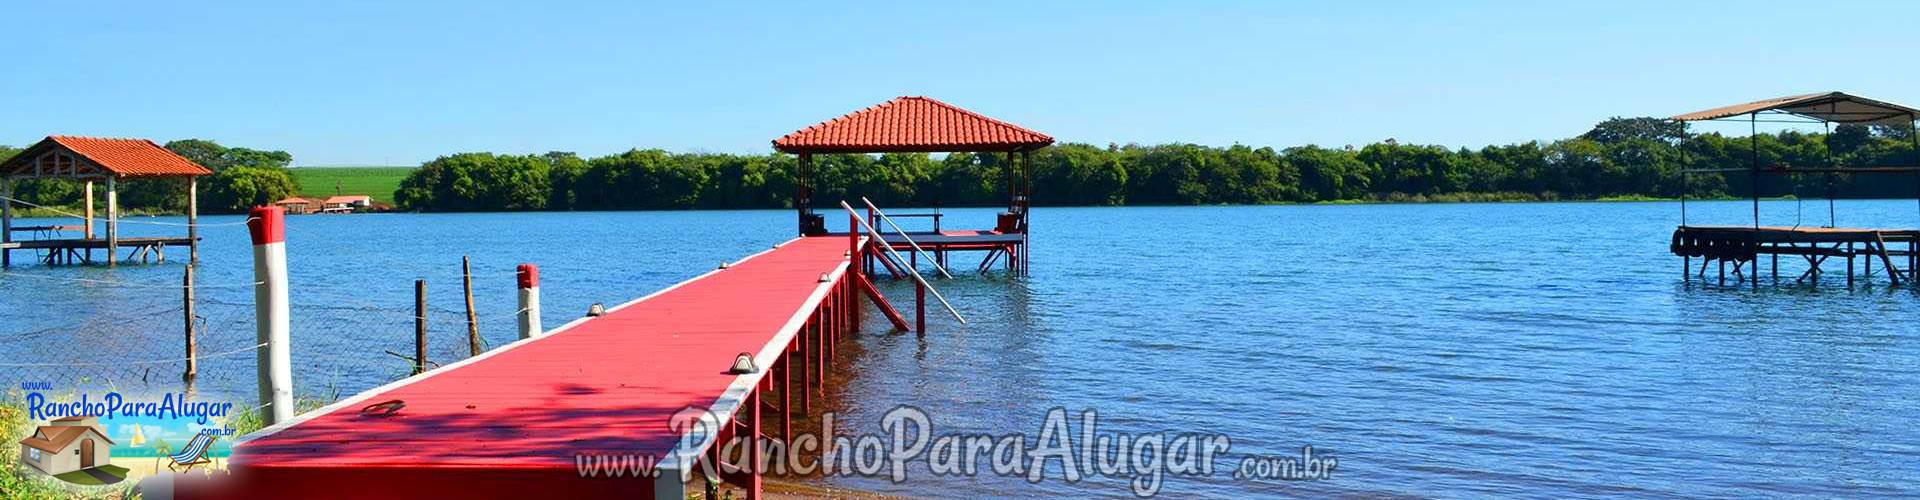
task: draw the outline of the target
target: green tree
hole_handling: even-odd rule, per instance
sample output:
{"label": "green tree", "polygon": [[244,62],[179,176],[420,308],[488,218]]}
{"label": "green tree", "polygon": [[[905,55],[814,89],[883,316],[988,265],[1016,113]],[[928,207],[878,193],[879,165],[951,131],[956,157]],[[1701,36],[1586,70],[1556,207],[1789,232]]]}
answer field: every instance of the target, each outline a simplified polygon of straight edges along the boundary
{"label": "green tree", "polygon": [[215,175],[209,185],[206,206],[216,211],[243,211],[251,207],[266,205],[297,193],[298,189],[292,175],[287,169],[281,168],[246,166],[232,166]]}

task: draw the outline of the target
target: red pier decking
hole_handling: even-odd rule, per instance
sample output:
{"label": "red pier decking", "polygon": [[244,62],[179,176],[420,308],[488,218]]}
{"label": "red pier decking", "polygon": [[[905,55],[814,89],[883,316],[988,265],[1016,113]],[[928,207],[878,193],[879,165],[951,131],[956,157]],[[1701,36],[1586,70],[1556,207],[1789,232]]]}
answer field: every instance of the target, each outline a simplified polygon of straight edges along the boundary
{"label": "red pier decking", "polygon": [[[670,457],[676,452],[713,455],[711,447],[687,451],[668,419],[687,407],[709,408],[723,420],[721,440],[734,434],[790,437],[790,433],[761,432],[761,411],[790,427],[793,411],[804,411],[824,378],[836,338],[859,327],[856,300],[862,277],[849,268],[852,242],[846,237],[803,237],[608,311],[458,363],[368,391],[238,442],[229,467],[233,479],[194,496],[183,484],[180,497],[313,498],[573,497],[676,498],[685,496],[681,472],[693,464]],[[609,454],[665,457],[663,478],[582,477],[575,457]],[[729,368],[740,353],[750,353],[759,368],[754,374],[731,374]],[[722,473],[725,478],[757,494],[758,476]],[[391,415],[378,416],[364,408],[393,400],[405,405]]]}

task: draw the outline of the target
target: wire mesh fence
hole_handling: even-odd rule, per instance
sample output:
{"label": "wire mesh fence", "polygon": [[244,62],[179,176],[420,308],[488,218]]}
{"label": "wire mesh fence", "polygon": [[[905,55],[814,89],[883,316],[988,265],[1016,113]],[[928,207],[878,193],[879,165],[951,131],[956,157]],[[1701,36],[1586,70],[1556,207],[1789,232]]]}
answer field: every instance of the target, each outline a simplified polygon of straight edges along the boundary
{"label": "wire mesh fence", "polygon": [[[193,391],[239,402],[257,398],[257,320],[253,294],[259,284],[242,281],[195,283],[192,317],[188,318],[184,286],[176,272],[171,279],[104,279],[53,273],[0,272],[0,283],[13,281],[13,292],[51,285],[94,287],[148,297],[142,303],[171,305],[138,307],[108,302],[0,312],[0,378],[10,393],[24,387],[47,387],[55,390],[149,393]],[[290,297],[296,390],[302,397],[327,400],[411,375],[414,362],[416,320],[426,318],[426,353],[429,368],[470,357],[472,353],[460,273],[428,275],[434,294],[425,311],[416,311],[411,291],[413,280],[399,277],[379,281],[405,293],[365,294],[366,281],[347,284],[303,283]],[[517,305],[502,306],[498,288],[511,286],[511,273],[494,272],[505,276],[475,277],[476,285],[489,287],[493,301],[477,307],[473,318],[483,352],[517,338]],[[190,324],[194,346],[187,346]],[[193,377],[187,377],[191,358]]]}

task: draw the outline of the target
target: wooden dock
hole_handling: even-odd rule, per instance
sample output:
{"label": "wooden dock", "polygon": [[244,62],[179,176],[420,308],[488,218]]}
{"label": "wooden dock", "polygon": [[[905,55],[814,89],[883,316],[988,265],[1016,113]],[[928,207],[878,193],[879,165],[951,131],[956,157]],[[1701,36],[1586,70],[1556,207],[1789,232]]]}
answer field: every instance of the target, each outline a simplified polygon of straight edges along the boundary
{"label": "wooden dock", "polygon": [[[1029,239],[1025,234],[973,229],[955,230],[948,229],[935,231],[891,232],[883,233],[880,239],[884,247],[909,256],[911,265],[916,263],[918,256],[912,253],[916,244],[932,256],[941,267],[948,267],[948,255],[957,252],[980,251],[986,252],[975,270],[984,273],[997,264],[1019,272],[1024,272],[1024,261],[1018,258],[1025,255]],[[871,254],[864,264],[866,272],[875,273],[883,269],[897,279],[905,275],[903,270],[895,269],[883,259]],[[834,236],[845,237],[845,233],[830,233]],[[877,268],[876,263],[884,265]],[[876,228],[879,222],[873,222]]]}
{"label": "wooden dock", "polygon": [[15,250],[44,251],[39,258],[40,262],[47,265],[74,264],[91,264],[95,262],[94,251],[107,252],[125,248],[127,255],[117,261],[130,262],[137,260],[144,263],[152,261],[165,262],[165,251],[167,247],[191,247],[197,239],[189,237],[121,237],[113,241],[101,238],[76,238],[20,240],[0,243],[0,252],[11,252]]}
{"label": "wooden dock", "polygon": [[[1851,286],[1856,282],[1856,268],[1869,277],[1877,260],[1892,286],[1920,281],[1920,230],[1766,226],[1680,226],[1673,234],[1670,246],[1672,253],[1683,257],[1683,274],[1689,281],[1695,277],[1703,278],[1710,263],[1719,262],[1719,280],[1724,285],[1730,263],[1736,279],[1757,286],[1761,256],[1770,257],[1772,278],[1778,280],[1780,255],[1800,256],[1809,266],[1794,282],[1817,281],[1825,271],[1822,265],[1834,258],[1845,259],[1847,284]],[[1697,269],[1691,264],[1696,258],[1701,260]]]}
{"label": "wooden dock", "polygon": [[[681,435],[668,427],[669,418],[686,408],[705,408],[724,418],[720,442],[736,435],[789,439],[795,413],[811,411],[813,397],[825,383],[837,340],[859,329],[858,296],[864,293],[885,303],[851,261],[867,248],[864,241],[841,237],[802,237],[590,317],[441,368],[368,391],[244,438],[236,446],[229,467],[234,475],[219,488],[181,496],[221,498],[317,498],[570,497],[684,498],[690,487],[681,474],[693,464],[667,457],[660,478],[581,477],[575,457],[612,454],[661,457],[714,455],[716,448],[686,449]],[[722,473],[723,479],[758,496],[759,476]],[[729,371],[741,354],[750,356],[759,371],[741,374]]]}

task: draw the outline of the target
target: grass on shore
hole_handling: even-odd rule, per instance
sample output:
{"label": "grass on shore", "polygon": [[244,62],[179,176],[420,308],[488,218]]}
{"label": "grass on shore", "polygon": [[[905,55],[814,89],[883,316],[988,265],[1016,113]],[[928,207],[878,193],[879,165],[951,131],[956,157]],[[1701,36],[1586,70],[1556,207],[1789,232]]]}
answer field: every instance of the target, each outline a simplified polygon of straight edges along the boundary
{"label": "grass on shore", "polygon": [[303,197],[323,198],[337,194],[353,195],[358,194],[370,195],[377,202],[392,203],[394,194],[403,179],[417,168],[396,166],[306,166],[291,169]]}

